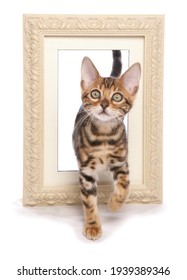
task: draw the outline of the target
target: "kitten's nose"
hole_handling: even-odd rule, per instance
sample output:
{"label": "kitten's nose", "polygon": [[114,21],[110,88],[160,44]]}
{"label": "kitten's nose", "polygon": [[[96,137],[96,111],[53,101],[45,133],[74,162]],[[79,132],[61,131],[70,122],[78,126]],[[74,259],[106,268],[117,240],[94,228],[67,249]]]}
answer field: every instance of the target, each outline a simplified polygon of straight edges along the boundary
{"label": "kitten's nose", "polygon": [[100,106],[104,109],[102,110],[107,109],[105,108],[109,106],[109,101],[106,99],[105,99],[101,101]]}

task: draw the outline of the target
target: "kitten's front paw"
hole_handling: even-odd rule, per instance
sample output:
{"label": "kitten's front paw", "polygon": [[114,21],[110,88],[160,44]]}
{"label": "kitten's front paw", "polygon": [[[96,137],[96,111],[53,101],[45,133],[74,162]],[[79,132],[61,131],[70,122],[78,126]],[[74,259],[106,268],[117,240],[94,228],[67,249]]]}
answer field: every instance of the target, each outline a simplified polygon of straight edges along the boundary
{"label": "kitten's front paw", "polygon": [[125,196],[124,194],[123,196],[116,193],[112,193],[109,199],[108,204],[109,209],[113,211],[117,211],[118,209],[122,207],[128,195],[128,192]]}
{"label": "kitten's front paw", "polygon": [[87,238],[91,240],[95,240],[99,238],[100,236],[101,238],[102,232],[101,226],[97,225],[85,225],[83,232],[83,233]]}

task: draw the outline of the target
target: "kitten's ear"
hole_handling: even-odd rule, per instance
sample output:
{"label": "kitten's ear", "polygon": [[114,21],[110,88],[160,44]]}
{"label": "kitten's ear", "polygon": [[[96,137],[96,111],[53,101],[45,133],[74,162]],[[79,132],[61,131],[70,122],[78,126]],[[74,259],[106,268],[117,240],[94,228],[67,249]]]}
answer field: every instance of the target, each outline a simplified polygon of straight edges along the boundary
{"label": "kitten's ear", "polygon": [[133,97],[136,93],[139,87],[140,78],[141,74],[141,67],[139,63],[136,63],[132,65],[121,77],[123,85],[128,91]]}
{"label": "kitten's ear", "polygon": [[83,62],[82,60],[81,75],[81,85],[84,90],[85,90],[94,82],[96,78],[100,76],[99,73],[96,68],[92,62],[88,57],[84,57]]}

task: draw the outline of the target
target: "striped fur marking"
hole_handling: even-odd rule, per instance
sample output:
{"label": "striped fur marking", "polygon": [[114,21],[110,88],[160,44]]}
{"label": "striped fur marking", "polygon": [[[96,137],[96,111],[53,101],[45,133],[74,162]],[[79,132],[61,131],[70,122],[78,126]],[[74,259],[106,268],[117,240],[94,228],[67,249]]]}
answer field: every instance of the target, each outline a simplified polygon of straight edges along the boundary
{"label": "striped fur marking", "polygon": [[88,239],[95,240],[99,238],[102,233],[101,224],[98,211],[97,202],[97,179],[101,170],[110,170],[113,176],[114,190],[109,199],[108,206],[112,211],[119,209],[128,196],[129,186],[129,172],[127,160],[128,158],[128,145],[124,121],[125,116],[130,110],[133,105],[139,84],[140,74],[140,66],[137,62],[129,68],[126,72],[121,75],[122,63],[120,50],[113,50],[113,63],[110,77],[101,77],[93,62],[87,57],[83,58],[81,69],[81,94],[82,104],[76,116],[73,134],[73,144],[79,168],[79,178],[82,202],[84,214],[84,224],[83,233]]}

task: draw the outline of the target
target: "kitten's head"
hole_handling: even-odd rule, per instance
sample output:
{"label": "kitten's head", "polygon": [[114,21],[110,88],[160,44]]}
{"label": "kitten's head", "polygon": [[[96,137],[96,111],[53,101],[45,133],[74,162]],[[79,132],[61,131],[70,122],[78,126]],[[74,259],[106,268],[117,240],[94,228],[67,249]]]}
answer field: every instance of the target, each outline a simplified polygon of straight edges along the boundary
{"label": "kitten's head", "polygon": [[128,113],[132,106],[138,90],[141,72],[140,64],[138,63],[133,64],[121,77],[117,78],[113,78],[111,77],[107,78],[101,77],[98,71],[92,62],[88,57],[85,57],[82,62],[81,75],[81,79],[82,101],[84,109],[89,114],[94,118],[103,121],[111,121],[123,119],[127,112]]}

